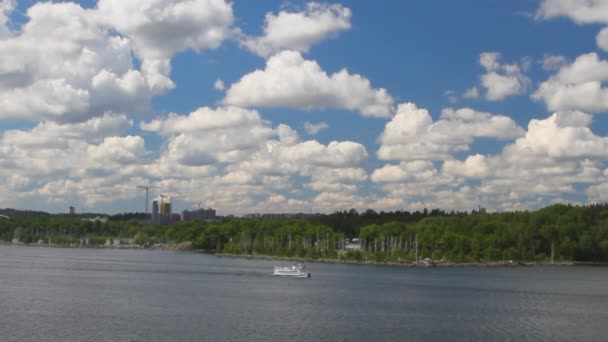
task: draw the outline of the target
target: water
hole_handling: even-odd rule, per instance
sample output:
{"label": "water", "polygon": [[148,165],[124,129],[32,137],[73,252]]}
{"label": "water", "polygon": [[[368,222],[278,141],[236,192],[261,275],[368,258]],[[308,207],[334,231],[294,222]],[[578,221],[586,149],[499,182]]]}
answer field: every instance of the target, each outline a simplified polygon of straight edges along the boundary
{"label": "water", "polygon": [[313,277],[309,279],[288,279],[269,276],[274,263],[270,261],[223,258],[203,254],[168,251],[69,249],[0,246],[0,341],[333,341],[606,341],[608,337],[608,267],[462,268],[432,268],[422,269],[322,264],[306,264]]}

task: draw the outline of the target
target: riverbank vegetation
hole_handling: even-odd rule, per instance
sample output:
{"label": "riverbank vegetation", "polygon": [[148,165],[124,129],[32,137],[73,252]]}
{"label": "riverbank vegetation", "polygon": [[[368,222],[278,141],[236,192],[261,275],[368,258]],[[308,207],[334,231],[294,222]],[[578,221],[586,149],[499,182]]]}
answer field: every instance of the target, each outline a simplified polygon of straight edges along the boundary
{"label": "riverbank vegetation", "polygon": [[[278,219],[246,219],[228,218],[212,222],[190,221],[163,226],[145,222],[143,214],[123,214],[109,217],[106,221],[93,219],[93,215],[75,216],[13,211],[10,219],[0,218],[0,240],[6,243],[15,243],[83,247],[117,246],[164,247],[190,242],[195,249],[238,255],[268,255],[273,256],[405,263],[426,258],[448,262],[490,262],[502,260],[519,261],[608,261],[608,204],[587,206],[553,205],[534,212],[507,212],[503,213],[423,211],[379,213],[369,210],[362,213],[352,210],[332,214]],[[0,210],[0,214],[10,216],[6,210]]]}

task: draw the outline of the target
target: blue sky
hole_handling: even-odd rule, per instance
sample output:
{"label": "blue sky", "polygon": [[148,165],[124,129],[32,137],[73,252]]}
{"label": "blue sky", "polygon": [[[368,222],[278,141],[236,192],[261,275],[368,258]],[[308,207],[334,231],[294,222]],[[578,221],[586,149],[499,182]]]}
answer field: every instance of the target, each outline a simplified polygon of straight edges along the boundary
{"label": "blue sky", "polygon": [[350,1],[321,2],[288,1],[122,1],[116,0],[47,2],[0,0],[0,187],[0,206],[61,212],[71,205],[86,211],[115,212],[143,210],[143,193],[134,187],[144,183],[160,187],[150,197],[163,193],[174,196],[177,211],[203,204],[227,215],[260,212],[329,212],[351,208],[384,210],[433,208],[469,210],[481,205],[495,211],[533,209],[557,202],[583,203],[604,202],[608,197],[608,118],[608,91],[603,87],[608,79],[608,1],[561,0],[477,1]]}

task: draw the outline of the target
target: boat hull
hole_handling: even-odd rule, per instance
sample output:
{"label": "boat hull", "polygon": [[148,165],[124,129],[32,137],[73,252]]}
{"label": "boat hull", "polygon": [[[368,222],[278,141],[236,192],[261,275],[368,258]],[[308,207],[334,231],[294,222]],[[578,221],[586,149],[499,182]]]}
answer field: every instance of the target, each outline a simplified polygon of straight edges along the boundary
{"label": "boat hull", "polygon": [[279,273],[275,272],[274,274],[273,272],[273,276],[286,277],[305,278],[310,278],[312,274],[308,273],[299,273],[295,274],[285,273]]}
{"label": "boat hull", "polygon": [[305,271],[304,267],[300,264],[296,265],[293,265],[289,267],[275,267],[274,269],[273,276],[287,277],[306,278],[311,277],[310,273]]}

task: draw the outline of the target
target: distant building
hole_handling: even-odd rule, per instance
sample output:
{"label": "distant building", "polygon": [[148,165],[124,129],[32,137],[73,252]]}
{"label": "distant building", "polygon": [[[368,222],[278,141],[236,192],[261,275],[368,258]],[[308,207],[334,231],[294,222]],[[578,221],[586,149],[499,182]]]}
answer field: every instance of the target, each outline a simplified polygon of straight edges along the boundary
{"label": "distant building", "polygon": [[163,225],[169,224],[180,221],[180,214],[172,214],[172,205],[170,202],[164,203],[165,202],[158,203],[160,202],[156,200],[152,202],[152,214],[151,218],[152,222]]}
{"label": "distant building", "polygon": [[75,207],[71,206],[69,208],[69,214],[71,215],[75,215],[76,211],[75,213]]}
{"label": "distant building", "polygon": [[159,205],[158,201],[154,200],[152,204],[152,222],[157,223],[159,223]]}
{"label": "distant building", "polygon": [[161,215],[170,215],[171,213],[171,203],[162,203],[161,208]]}
{"label": "distant building", "polygon": [[188,210],[184,210],[181,214],[181,221],[189,221],[198,219],[199,220],[213,220],[217,218],[216,214],[216,210],[211,208],[207,209],[201,208],[201,209],[189,211]]}

